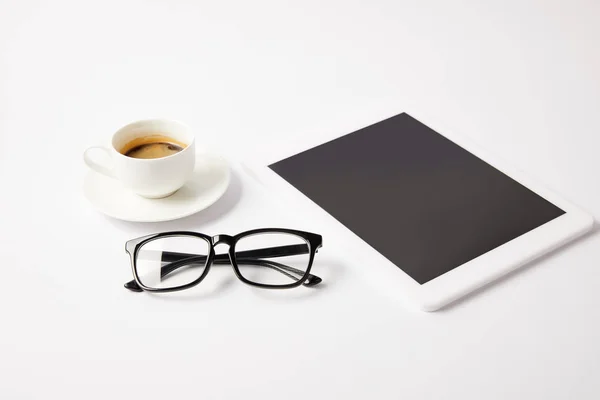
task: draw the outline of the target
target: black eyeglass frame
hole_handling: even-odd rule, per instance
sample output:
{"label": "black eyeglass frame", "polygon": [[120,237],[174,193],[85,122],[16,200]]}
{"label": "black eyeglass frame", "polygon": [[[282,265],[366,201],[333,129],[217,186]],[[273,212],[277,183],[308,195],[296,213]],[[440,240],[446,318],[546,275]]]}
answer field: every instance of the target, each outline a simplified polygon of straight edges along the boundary
{"label": "black eyeglass frame", "polygon": [[[125,287],[130,290],[139,292],[143,291],[154,292],[170,292],[188,289],[197,285],[206,277],[216,257],[226,255],[224,254],[215,255],[215,246],[222,243],[226,244],[230,247],[227,254],[229,263],[233,268],[236,277],[244,283],[252,286],[269,289],[285,289],[297,287],[301,285],[308,286],[313,286],[321,282],[321,278],[310,274],[317,250],[322,247],[322,236],[314,233],[282,228],[263,228],[246,231],[233,236],[221,234],[214,236],[209,236],[198,232],[186,231],[170,231],[145,236],[127,241],[125,245],[125,251],[129,253],[134,280],[126,283]],[[242,238],[263,233],[277,233],[293,235],[297,236],[305,241],[308,247],[309,259],[308,265],[301,278],[292,283],[279,285],[258,283],[248,280],[241,273],[236,258],[236,245]],[[145,286],[139,277],[137,271],[137,257],[140,249],[147,243],[157,239],[178,236],[187,236],[201,238],[207,242],[209,249],[204,270],[196,280],[183,285],[164,288],[156,288]],[[279,252],[276,250],[294,246],[284,246],[279,248],[261,249],[252,250],[251,252],[268,251],[279,256],[302,254],[306,254],[305,250],[301,253],[295,252],[287,254]],[[294,268],[283,266],[289,269]],[[268,263],[273,264],[270,260]]]}

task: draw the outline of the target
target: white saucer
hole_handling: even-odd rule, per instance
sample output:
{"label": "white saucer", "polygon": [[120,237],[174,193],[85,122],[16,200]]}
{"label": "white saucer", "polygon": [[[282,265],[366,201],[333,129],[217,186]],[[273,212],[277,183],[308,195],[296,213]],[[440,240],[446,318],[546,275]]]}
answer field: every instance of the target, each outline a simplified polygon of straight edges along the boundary
{"label": "white saucer", "polygon": [[216,202],[225,193],[230,181],[230,172],[228,164],[225,160],[214,155],[204,154],[198,154],[194,174],[191,180],[183,187],[171,196],[160,199],[147,199],[137,195],[122,186],[118,180],[110,178],[89,170],[84,182],[84,195],[97,210],[111,217],[122,220],[136,222],[158,222],[172,220],[188,216],[204,209]]}

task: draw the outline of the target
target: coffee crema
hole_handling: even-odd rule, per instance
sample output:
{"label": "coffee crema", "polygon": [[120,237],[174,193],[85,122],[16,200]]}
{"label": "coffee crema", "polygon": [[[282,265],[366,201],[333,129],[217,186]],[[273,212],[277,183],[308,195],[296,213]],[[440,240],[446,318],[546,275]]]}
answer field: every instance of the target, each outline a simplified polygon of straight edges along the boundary
{"label": "coffee crema", "polygon": [[187,145],[167,136],[161,135],[149,135],[147,136],[139,137],[127,143],[120,151],[124,155],[132,158],[141,159],[153,159],[166,157],[178,153],[188,146]]}

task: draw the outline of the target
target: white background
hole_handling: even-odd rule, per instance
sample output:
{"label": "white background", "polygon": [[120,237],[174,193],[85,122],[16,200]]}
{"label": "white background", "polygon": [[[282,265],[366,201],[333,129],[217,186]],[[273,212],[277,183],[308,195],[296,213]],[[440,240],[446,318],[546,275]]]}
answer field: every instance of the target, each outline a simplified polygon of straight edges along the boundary
{"label": "white background", "polygon": [[[338,136],[403,111],[424,110],[598,217],[600,213],[600,76],[600,4],[593,1],[246,1],[10,1],[0,0],[0,397],[4,399],[37,398],[83,399],[131,398],[396,399],[600,399],[600,236],[597,232],[439,313],[427,314],[407,310],[362,278],[361,268],[318,223],[274,208],[267,195],[234,164]],[[234,163],[233,185],[222,200],[206,211],[183,220],[159,224],[133,224],[112,220],[93,211],[81,193],[85,171],[81,154],[87,146],[106,143],[112,132],[132,120],[156,116],[179,119],[194,127],[203,146],[224,155]],[[190,229],[216,235],[269,226],[297,227],[323,233],[325,247],[318,254],[314,272],[325,279],[324,287],[273,293],[247,287],[235,279],[230,269],[213,269],[205,282],[189,292],[162,296],[130,293],[121,286],[132,277],[123,247],[128,238],[166,229]]]}

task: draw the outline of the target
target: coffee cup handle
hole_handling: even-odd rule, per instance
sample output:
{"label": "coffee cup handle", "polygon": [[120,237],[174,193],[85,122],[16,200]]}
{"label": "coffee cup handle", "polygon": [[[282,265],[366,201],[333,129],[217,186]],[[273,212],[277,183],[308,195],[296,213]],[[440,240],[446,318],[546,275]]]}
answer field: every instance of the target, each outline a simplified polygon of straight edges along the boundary
{"label": "coffee cup handle", "polygon": [[99,163],[95,161],[90,157],[90,153],[99,150],[105,152],[109,159],[112,159],[111,152],[107,147],[101,146],[92,146],[85,150],[84,155],[84,160],[87,166],[93,170],[99,173],[112,178],[117,178],[112,167]]}

